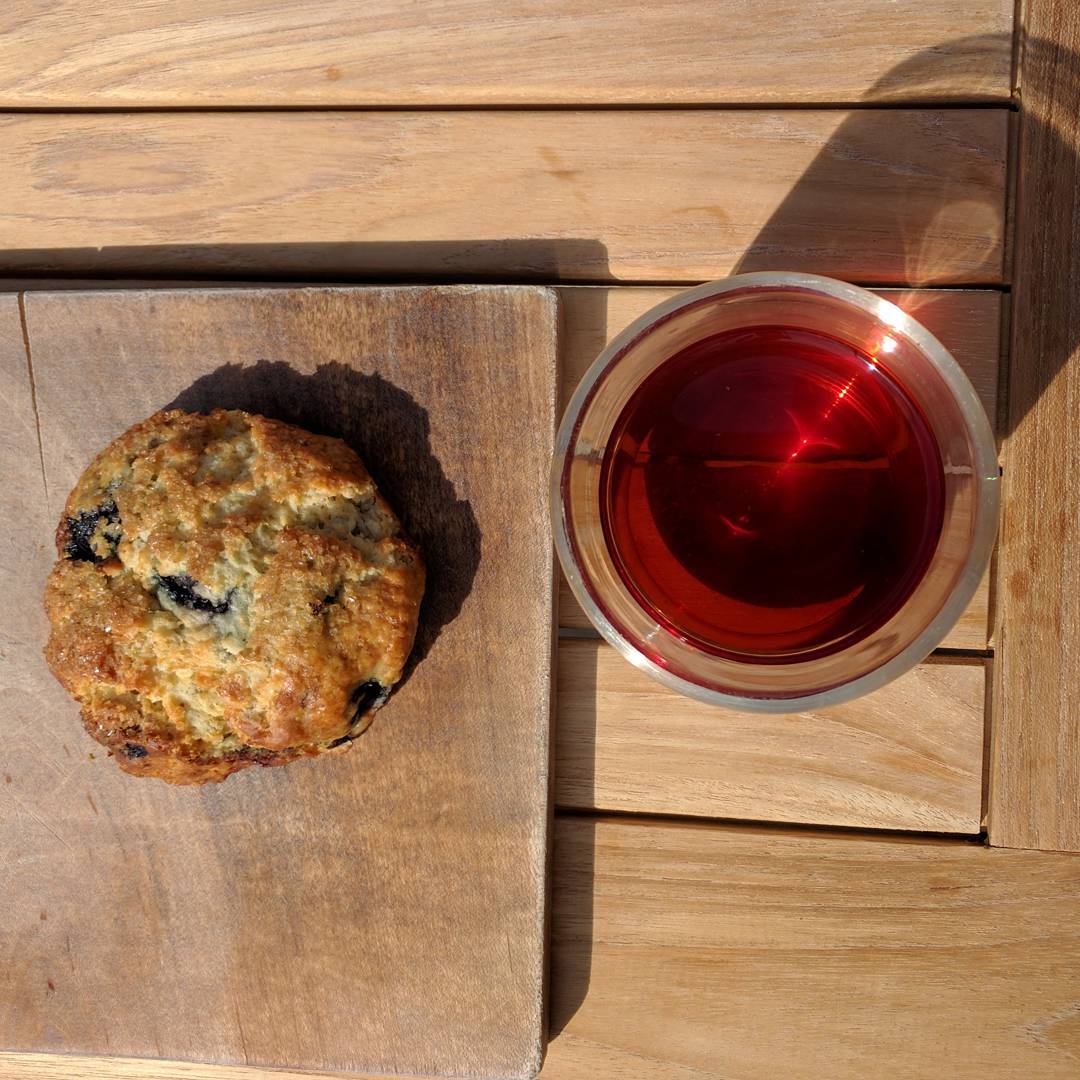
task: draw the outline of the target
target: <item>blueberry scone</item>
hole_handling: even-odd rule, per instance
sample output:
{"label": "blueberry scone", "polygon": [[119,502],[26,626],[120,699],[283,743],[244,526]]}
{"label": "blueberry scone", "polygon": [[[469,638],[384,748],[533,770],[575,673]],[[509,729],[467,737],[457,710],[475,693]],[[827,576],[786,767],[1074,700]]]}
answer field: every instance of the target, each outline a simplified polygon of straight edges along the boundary
{"label": "blueberry scone", "polygon": [[424,564],[356,454],[342,442],[245,412],[220,410],[208,415],[162,411],[124,433],[97,456],[81,477],[67,502],[56,536],[59,558],[48,580],[45,603],[52,630],[45,656],[55,676],[80,704],[87,732],[110,750],[124,771],[184,785],[218,781],[249,765],[273,765],[344,748],[365,729],[400,677],[413,642],[424,583]]}

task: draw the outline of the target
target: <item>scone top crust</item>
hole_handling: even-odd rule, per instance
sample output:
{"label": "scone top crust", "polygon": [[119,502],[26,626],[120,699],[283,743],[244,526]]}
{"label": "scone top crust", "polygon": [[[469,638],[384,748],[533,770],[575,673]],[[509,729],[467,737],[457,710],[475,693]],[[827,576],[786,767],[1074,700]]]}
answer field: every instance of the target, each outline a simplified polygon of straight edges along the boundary
{"label": "scone top crust", "polygon": [[59,559],[47,582],[46,609],[53,629],[45,655],[57,679],[80,701],[88,733],[113,751],[122,769],[183,784],[217,780],[252,764],[277,764],[342,746],[363,729],[399,678],[413,642],[424,579],[424,565],[356,454],[342,442],[244,412],[218,410],[207,416],[176,411],[160,412],[127,431],[96,456],[68,498],[56,537]]}

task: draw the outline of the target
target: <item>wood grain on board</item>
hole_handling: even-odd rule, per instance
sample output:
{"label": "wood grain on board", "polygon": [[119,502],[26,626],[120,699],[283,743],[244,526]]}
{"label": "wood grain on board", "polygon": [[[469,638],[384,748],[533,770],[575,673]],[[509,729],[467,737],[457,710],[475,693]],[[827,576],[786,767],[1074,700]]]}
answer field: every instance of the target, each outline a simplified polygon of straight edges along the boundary
{"label": "wood grain on board", "polygon": [[544,497],[556,398],[555,295],[537,287],[32,293],[23,298],[49,494],[42,491],[25,354],[0,346],[16,420],[2,444],[19,483],[2,487],[6,501],[23,489],[55,520],[65,495],[94,452],[133,422],[165,405],[244,407],[342,435],[359,449],[415,539],[433,555],[418,644],[421,663],[349,755],[240,774],[220,786],[183,790],[123,775],[82,732],[76,709],[43,667],[40,592],[51,561],[45,526],[4,510],[5,590],[0,739],[5,747],[0,788],[0,988],[0,1045],[13,1049],[192,1059],[318,1069],[526,1075],[536,1067],[541,1051],[550,694],[551,553]]}
{"label": "wood grain on board", "polygon": [[994,734],[988,819],[990,842],[1002,846],[1080,851],[1080,293],[1080,215],[1080,24],[1072,0],[1047,0],[1030,4],[1021,69],[1023,103],[1017,173],[1016,276],[1003,499],[1002,554],[999,624],[1001,663],[994,698]]}
{"label": "wood grain on board", "polygon": [[739,1080],[947,1077],[952,1080],[1016,1077],[1075,1080],[1080,1049],[1075,975],[1080,963],[1080,858],[1001,851],[960,843],[897,842],[763,830],[563,820],[556,830],[552,1037],[546,1078],[632,1080]]}
{"label": "wood grain on board", "polygon": [[1000,283],[1004,280],[1003,251],[1009,111],[1004,109],[590,111],[25,114],[0,117],[0,271],[165,276],[271,274],[280,277],[351,275],[493,276],[505,279],[696,281],[750,269],[808,270],[878,284]]}
{"label": "wood grain on board", "polygon": [[[991,421],[996,428],[1003,300],[1001,293],[989,290],[884,290],[876,291],[916,317],[949,348],[974,385]],[[580,379],[611,338],[652,307],[681,291],[669,288],[565,286],[560,288],[563,328],[560,399],[563,410]],[[967,609],[943,641],[943,648],[982,650],[988,645],[990,585],[992,571],[988,571]],[[591,624],[559,572],[559,626],[589,629]]]}
{"label": "wood grain on board", "polygon": [[562,639],[558,648],[556,768],[556,803],[566,807],[972,834],[980,830],[983,753],[985,671],[983,663],[924,663],[871,695],[825,709],[774,716],[719,710],[669,690],[628,664],[614,649],[601,641]]}
{"label": "wood grain on board", "polygon": [[[552,1039],[542,1074],[543,1080],[775,1080],[853,1080],[948,1076],[952,1080],[1026,1075],[1044,1080],[1074,1080],[1080,1047],[1074,975],[1080,962],[1080,860],[1072,855],[1002,851],[962,843],[872,839],[771,829],[680,826],[569,819],[557,821],[554,858]],[[0,1078],[14,1080],[300,1080],[308,1074],[162,1062],[0,1055]]]}
{"label": "wood grain on board", "polygon": [[803,4],[676,1],[660,4],[629,0],[597,5],[577,0],[556,0],[499,6],[464,0],[414,6],[375,0],[326,0],[316,5],[296,0],[200,0],[163,4],[140,0],[120,7],[97,0],[64,0],[44,6],[31,0],[10,0],[0,25],[7,47],[0,56],[0,107],[281,106],[801,102],[1008,100],[1013,10],[1012,0],[942,0],[930,6],[915,0],[809,0]]}

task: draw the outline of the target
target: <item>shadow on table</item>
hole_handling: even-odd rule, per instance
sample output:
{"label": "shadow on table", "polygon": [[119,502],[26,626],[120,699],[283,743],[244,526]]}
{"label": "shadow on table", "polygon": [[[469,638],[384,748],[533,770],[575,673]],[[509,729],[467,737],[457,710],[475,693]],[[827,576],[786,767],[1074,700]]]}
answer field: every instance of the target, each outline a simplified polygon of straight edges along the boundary
{"label": "shadow on table", "polygon": [[[304,284],[441,284],[486,283],[497,284],[611,282],[606,248],[600,241],[585,239],[494,239],[453,241],[355,241],[304,243],[245,243],[108,246],[99,248],[21,249],[2,251],[2,264],[5,277],[49,278],[41,287],[63,287],[62,279],[88,280],[103,276],[171,287],[189,281],[218,286],[231,283]],[[33,287],[33,281],[19,282],[19,287]]]}
{"label": "shadow on table", "polygon": [[[960,129],[950,137],[963,139],[964,170],[948,174],[931,155],[898,141],[894,161],[876,162],[873,147],[880,144],[882,112],[870,108],[852,110],[737,262],[737,272],[798,268],[843,278],[843,237],[851,232],[851,214],[871,213],[856,229],[868,244],[859,261],[867,267],[862,279],[880,286],[912,287],[999,285],[1010,280],[1013,229],[1012,176],[1007,183],[1009,205],[1002,216],[999,184],[983,183],[996,166],[977,137],[982,125],[966,138]],[[1009,53],[1013,41],[1008,35],[974,35],[922,51],[884,74],[864,95],[873,103],[896,101],[933,102],[935,111],[951,106],[940,90],[942,70],[986,71],[989,59]],[[1038,320],[1046,348],[1026,351],[1025,361],[1037,364],[1039,369],[1013,385],[1012,399],[1006,401],[1008,318],[1002,327],[1003,349],[997,427],[1001,439],[1015,429],[1076,347],[1075,333],[1066,332],[1059,320]],[[1033,211],[1055,191],[1070,190],[1080,200],[1080,171],[1075,150],[1035,102],[1027,101],[1023,113],[1024,137],[1029,145],[1038,144],[1053,166],[1045,176],[1022,178],[1037,188],[1024,194],[1024,206]],[[836,159],[878,166],[891,198],[874,200],[869,210],[851,206],[835,188]],[[1025,68],[1052,66],[1074,101],[1080,81],[1080,57],[1060,45],[1029,36],[1023,42]],[[1080,243],[1080,217],[1072,232],[1054,236],[1041,256],[1045,264],[1068,267]],[[1039,296],[1038,309],[1063,312],[1077,283],[1063,272],[1055,282],[1054,295]],[[918,319],[933,322],[932,308],[950,301],[939,292],[909,299],[904,306]],[[890,239],[883,249],[894,250],[898,238],[903,252],[901,263],[877,261],[872,241],[879,235]],[[1011,120],[999,105],[986,119],[989,125]],[[937,135],[933,112],[927,111],[926,138]],[[796,237],[803,254],[794,268],[791,253]],[[1015,167],[1015,130],[1009,130],[1007,141]],[[806,254],[808,233],[816,238],[811,255]],[[1027,310],[1015,311],[1019,326]],[[983,109],[966,110],[975,118]]]}
{"label": "shadow on table", "polygon": [[[555,823],[554,862],[552,880],[558,883],[552,907],[550,1025],[551,1038],[557,1036],[570,1022],[586,998],[591,979],[596,878],[596,849],[597,819],[586,809],[595,806],[597,658],[594,648],[589,656],[583,655],[593,642],[580,640],[583,631],[578,631],[573,638],[564,637],[559,640],[560,663],[558,696],[561,740],[556,746],[556,789],[569,809],[560,814]],[[568,664],[568,652],[579,650],[580,654]]]}
{"label": "shadow on table", "polygon": [[343,362],[322,363],[312,374],[302,373],[285,361],[261,359],[252,365],[227,364],[197,380],[165,407],[205,413],[217,408],[242,409],[344,440],[365,462],[377,485],[398,514],[405,532],[425,552],[439,553],[428,561],[428,575],[415,644],[397,693],[417,664],[426,656],[444,626],[457,615],[471,589],[481,556],[481,530],[469,502],[460,498],[431,449],[428,413],[412,396],[377,373],[367,374]]}

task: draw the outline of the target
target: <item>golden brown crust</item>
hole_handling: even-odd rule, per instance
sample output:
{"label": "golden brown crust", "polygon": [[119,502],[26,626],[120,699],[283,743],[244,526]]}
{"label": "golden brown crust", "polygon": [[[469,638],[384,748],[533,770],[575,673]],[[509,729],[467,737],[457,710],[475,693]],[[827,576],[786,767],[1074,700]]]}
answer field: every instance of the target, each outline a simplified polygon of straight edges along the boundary
{"label": "golden brown crust", "polygon": [[255,415],[219,410],[206,417],[177,411],[159,413],[125,432],[95,458],[70,494],[55,537],[59,556],[46,587],[46,609],[52,629],[45,656],[56,677],[81,704],[85,727],[130,772],[184,784],[217,781],[252,764],[275,765],[348,746],[399,679],[414,637],[424,578],[423,564],[357,456],[343,443]]}

